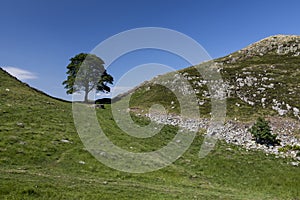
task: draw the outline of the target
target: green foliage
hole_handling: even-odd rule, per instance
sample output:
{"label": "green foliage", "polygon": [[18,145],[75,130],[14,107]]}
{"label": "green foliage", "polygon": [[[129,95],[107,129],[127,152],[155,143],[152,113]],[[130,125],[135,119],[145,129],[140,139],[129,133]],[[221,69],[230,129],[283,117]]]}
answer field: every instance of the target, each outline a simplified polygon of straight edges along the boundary
{"label": "green foliage", "polygon": [[279,140],[275,138],[278,136],[276,134],[272,134],[271,128],[269,125],[268,121],[261,117],[259,117],[254,125],[249,130],[255,139],[257,143],[262,144],[270,145],[274,145],[279,144]]}
{"label": "green foliage", "polygon": [[100,58],[93,54],[81,53],[70,59],[70,63],[67,67],[68,71],[67,72],[68,75],[67,80],[64,81],[63,84],[67,90],[67,94],[72,94],[76,92],[84,91],[85,95],[84,100],[86,103],[88,100],[88,93],[94,89],[99,92],[110,92],[110,87],[106,84],[113,84],[113,77],[109,74],[107,72],[104,67],[104,62]]}
{"label": "green foliage", "polygon": [[278,151],[283,152],[287,152],[291,150],[292,151],[300,151],[300,146],[296,145],[291,146],[293,145],[287,145],[278,149],[280,150]]}

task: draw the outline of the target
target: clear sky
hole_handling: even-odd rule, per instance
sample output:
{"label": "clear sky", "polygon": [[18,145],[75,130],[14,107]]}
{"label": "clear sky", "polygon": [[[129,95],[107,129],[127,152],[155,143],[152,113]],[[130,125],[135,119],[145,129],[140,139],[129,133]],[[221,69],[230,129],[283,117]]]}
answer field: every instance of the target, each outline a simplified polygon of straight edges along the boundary
{"label": "clear sky", "polygon": [[[209,0],[103,0],[42,0],[18,0],[0,0],[0,42],[1,46],[0,55],[0,66],[14,68],[6,68],[18,75],[25,82],[53,96],[66,99],[72,99],[66,95],[61,82],[66,79],[66,68],[70,58],[81,52],[89,52],[96,47],[99,43],[112,36],[126,30],[143,27],[162,27],[172,29],[184,33],[202,45],[213,58],[221,57],[240,49],[256,41],[268,36],[278,34],[293,34],[300,35],[300,1],[296,0]],[[140,54],[138,52],[118,61],[115,67],[108,71],[117,79],[125,72],[139,64],[154,62],[170,65],[174,68],[179,69],[189,65],[177,58],[170,59],[165,53],[147,51]],[[146,56],[148,52],[150,56]]]}

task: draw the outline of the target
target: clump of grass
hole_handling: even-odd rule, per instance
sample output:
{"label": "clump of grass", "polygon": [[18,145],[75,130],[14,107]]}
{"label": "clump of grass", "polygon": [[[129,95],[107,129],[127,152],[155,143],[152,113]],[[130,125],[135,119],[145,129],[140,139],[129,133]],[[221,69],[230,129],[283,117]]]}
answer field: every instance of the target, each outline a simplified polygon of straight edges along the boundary
{"label": "clump of grass", "polygon": [[286,145],[283,147],[279,148],[279,151],[282,152],[287,153],[285,152],[292,151],[299,151],[300,153],[300,146],[296,145]]}

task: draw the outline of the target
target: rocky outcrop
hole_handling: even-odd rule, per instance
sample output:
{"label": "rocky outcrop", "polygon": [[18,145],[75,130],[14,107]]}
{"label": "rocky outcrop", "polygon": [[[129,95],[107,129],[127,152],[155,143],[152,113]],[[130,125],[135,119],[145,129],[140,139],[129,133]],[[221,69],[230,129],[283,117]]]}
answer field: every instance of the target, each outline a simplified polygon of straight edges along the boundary
{"label": "rocky outcrop", "polygon": [[[263,145],[256,143],[250,132],[248,130],[252,125],[254,123],[244,123],[236,121],[231,120],[226,122],[217,134],[218,139],[223,140],[228,143],[237,145],[242,146],[248,150],[261,150],[268,154],[274,154],[278,157],[291,157],[295,159],[300,161],[300,151],[291,149],[286,151],[280,151],[288,146],[300,147],[300,139],[294,136],[294,132],[300,129],[300,123],[295,120],[285,119],[273,118],[269,120],[273,131],[273,134],[277,134],[280,141],[280,145],[274,146],[269,146]],[[205,118],[195,119],[183,118],[177,115],[172,114],[168,115],[161,115],[157,113],[152,113],[150,114],[145,114],[145,116],[150,118],[151,120],[161,124],[165,124],[183,127],[188,130],[194,131],[199,129],[203,129],[207,130],[209,126],[210,120]]]}
{"label": "rocky outcrop", "polygon": [[242,60],[255,56],[263,56],[267,54],[272,54],[285,55],[290,54],[293,56],[299,56],[300,54],[300,36],[294,35],[274,35],[276,36],[271,36],[261,40],[248,46],[248,47],[244,48],[233,54],[228,57],[229,59],[225,62],[228,63],[235,63]]}

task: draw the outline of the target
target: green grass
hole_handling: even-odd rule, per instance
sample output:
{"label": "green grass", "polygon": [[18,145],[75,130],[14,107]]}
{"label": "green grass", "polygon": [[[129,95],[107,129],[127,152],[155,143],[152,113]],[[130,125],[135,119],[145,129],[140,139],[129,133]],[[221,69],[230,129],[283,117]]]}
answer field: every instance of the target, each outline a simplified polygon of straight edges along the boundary
{"label": "green grass", "polygon": [[[213,151],[203,159],[198,159],[198,152],[203,140],[202,132],[198,133],[192,145],[184,155],[171,165],[158,171],[141,174],[134,174],[118,171],[110,168],[97,161],[85,148],[79,138],[73,123],[70,103],[51,98],[17,81],[0,70],[0,193],[0,199],[300,199],[300,168],[291,166],[288,159],[278,159],[271,155],[267,156],[261,151],[247,151],[237,146],[229,145],[219,141]],[[111,112],[110,106],[107,105],[105,110],[98,110],[97,115],[102,128],[110,139],[117,145],[129,151],[138,152],[152,151],[163,146],[175,136],[178,127],[165,126],[160,133],[151,138],[143,139],[132,138],[119,129],[114,121]],[[147,119],[133,117],[136,122],[143,125],[148,123]],[[62,139],[70,141],[69,143],[62,142]],[[78,162],[84,161],[85,165]]]}

